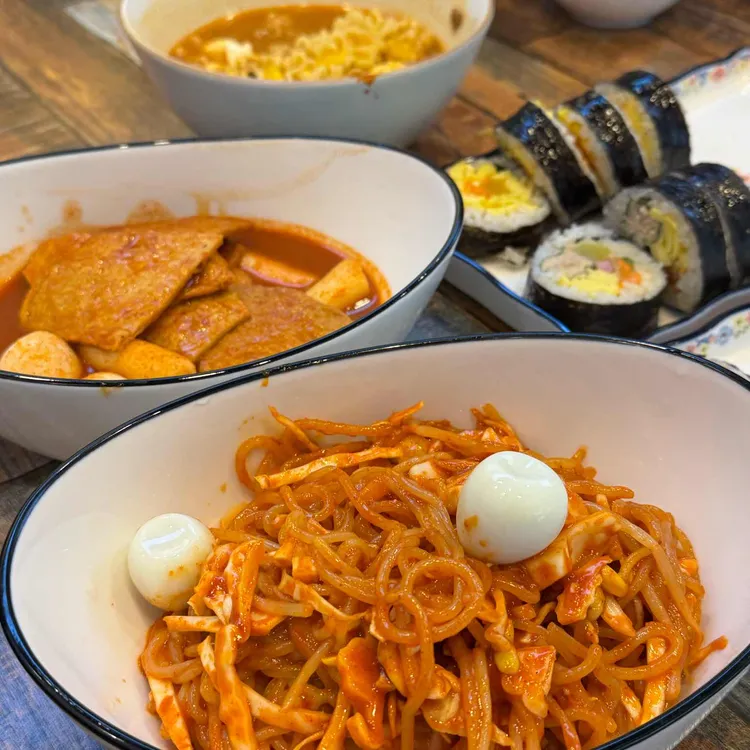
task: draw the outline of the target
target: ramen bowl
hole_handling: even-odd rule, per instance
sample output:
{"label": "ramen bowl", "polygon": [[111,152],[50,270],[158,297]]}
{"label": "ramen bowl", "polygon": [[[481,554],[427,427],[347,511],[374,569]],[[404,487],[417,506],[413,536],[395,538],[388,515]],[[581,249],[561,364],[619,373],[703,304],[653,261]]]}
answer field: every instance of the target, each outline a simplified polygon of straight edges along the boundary
{"label": "ramen bowl", "polygon": [[38,240],[62,224],[72,229],[71,219],[97,225],[122,223],[133,210],[166,211],[178,216],[209,212],[256,217],[299,224],[321,232],[357,250],[376,265],[391,287],[392,297],[370,313],[335,332],[288,351],[247,364],[215,371],[157,380],[112,381],[103,388],[101,382],[33,377],[0,371],[0,435],[40,454],[62,459],[121,422],[185,394],[251,370],[264,370],[273,364],[403,340],[443,276],[461,230],[462,203],[452,183],[441,171],[414,157],[392,149],[351,142],[309,139],[257,139],[125,146],[20,160],[0,166],[0,189],[5,197],[0,210],[4,253],[19,244]]}
{"label": "ramen bowl", "polygon": [[750,565],[744,493],[737,490],[750,484],[746,447],[750,438],[750,384],[697,357],[653,345],[573,335],[538,334],[529,336],[483,337],[388,347],[281,367],[263,376],[254,374],[193,395],[138,418],[93,443],[60,468],[27,502],[12,528],[2,556],[2,621],[11,646],[27,671],[54,702],[100,740],[113,747],[143,750],[168,747],[159,732],[159,722],[145,711],[148,689],[136,663],[148,626],[159,615],[139,595],[129,581],[126,559],[131,538],[143,522],[156,515],[178,511],[211,523],[248,496],[234,473],[234,455],[241,441],[253,435],[278,433],[269,405],[292,418],[315,417],[366,425],[422,399],[422,419],[449,419],[459,427],[472,425],[471,407],[492,402],[529,446],[547,455],[570,455],[583,443],[601,481],[628,484],[639,502],[655,504],[670,512],[694,544],[705,589],[702,626],[709,639],[725,634],[729,645],[700,664],[682,700],[658,718],[604,746],[610,750],[659,750],[676,745],[730,690],[750,663],[750,591],[735,576]]}
{"label": "ramen bowl", "polygon": [[[447,48],[445,53],[366,83],[350,79],[315,82],[282,82],[249,79],[208,72],[170,57],[168,53],[175,43],[195,29],[219,17],[241,10],[274,6],[270,0],[122,0],[120,23],[147,71],[177,114],[198,134],[208,136],[273,135],[309,135],[363,139],[394,145],[407,145],[430,124],[455,93],[487,33],[495,9],[491,0],[358,0],[348,5],[401,11],[422,22],[443,40]],[[301,4],[282,2],[277,5]]]}
{"label": "ramen bowl", "polygon": [[626,3],[619,0],[557,0],[558,4],[567,10],[574,18],[587,25],[595,28],[614,29],[626,29],[635,28],[647,25],[657,16],[676,4],[679,0],[630,0]]}

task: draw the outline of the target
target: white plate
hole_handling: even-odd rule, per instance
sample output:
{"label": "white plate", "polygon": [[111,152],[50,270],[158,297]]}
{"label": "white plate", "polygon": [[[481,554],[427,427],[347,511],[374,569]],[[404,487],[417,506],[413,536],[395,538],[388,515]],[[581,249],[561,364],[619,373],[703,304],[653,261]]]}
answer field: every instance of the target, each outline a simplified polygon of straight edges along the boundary
{"label": "white plate", "polygon": [[[671,83],[683,107],[691,134],[692,162],[717,162],[733,168],[750,184],[750,143],[746,138],[747,125],[750,120],[750,47],[745,47],[724,59],[697,67],[687,72]],[[446,275],[447,280],[515,329],[524,332],[556,330],[568,331],[566,326],[524,298],[528,268],[513,269],[500,261],[487,258],[474,261],[457,252]],[[744,295],[746,304],[750,304],[750,290],[746,289],[724,295],[687,318],[667,308],[662,308],[659,318],[660,329],[651,339],[662,343],[671,340],[660,334],[676,324],[688,324],[688,333],[702,328],[707,324],[703,312],[709,309],[720,315],[738,304],[733,295]],[[731,306],[726,307],[726,296],[733,299]],[[680,335],[686,335],[686,329],[680,328]]]}

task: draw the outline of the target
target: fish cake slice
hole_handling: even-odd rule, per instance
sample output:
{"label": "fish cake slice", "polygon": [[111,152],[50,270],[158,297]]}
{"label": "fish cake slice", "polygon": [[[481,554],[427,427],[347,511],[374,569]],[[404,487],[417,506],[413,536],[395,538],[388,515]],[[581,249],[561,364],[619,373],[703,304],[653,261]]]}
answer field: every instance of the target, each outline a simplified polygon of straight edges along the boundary
{"label": "fish cake slice", "polygon": [[[191,278],[179,298],[185,300],[206,296],[227,289],[232,282],[233,278],[228,264],[224,258],[218,253],[210,257],[204,266]],[[199,232],[220,232],[226,237],[234,232],[248,227],[251,223],[249,219],[227,216],[193,216],[154,222],[150,222],[141,226],[159,230],[188,229]]]}
{"label": "fish cake slice", "polygon": [[161,316],[145,333],[143,339],[169,350],[179,353],[194,362],[234,328],[249,318],[250,313],[238,295],[232,292],[224,292],[177,303],[164,312]]}
{"label": "fish cake slice", "polygon": [[198,361],[199,372],[220,369],[249,362],[288,350],[337,330],[351,322],[346,314],[321,303],[296,289],[255,285],[234,285],[250,313],[250,317],[225,336]]}
{"label": "fish cake slice", "polygon": [[213,294],[227,289],[233,281],[233,275],[227,263],[222,256],[217,253],[210,257],[206,263],[189,281],[179,296],[179,300],[189,300]]}
{"label": "fish cake slice", "polygon": [[219,233],[198,233],[189,229],[174,229],[170,231],[143,230],[124,228],[91,235],[65,262],[57,262],[31,289],[24,300],[20,317],[22,325],[29,330],[47,330],[70,342],[93,345],[108,351],[120,350],[156,320],[175,299],[194,273],[222,243],[223,235]]}
{"label": "fish cake slice", "polygon": [[[76,251],[94,234],[127,230],[140,231],[152,230],[161,232],[179,230],[190,230],[196,232],[217,232],[227,235],[247,227],[252,220],[237,217],[221,216],[193,216],[132,224],[91,227],[67,234],[47,238],[38,244],[24,269],[24,275],[30,285],[36,284],[55,264],[68,261]],[[230,282],[222,275],[223,286],[217,285],[218,271],[222,264],[214,263],[209,267],[208,263],[204,270],[211,272],[212,288],[191,295],[195,297],[226,289]],[[199,271],[197,277],[203,277]]]}
{"label": "fish cake slice", "polygon": [[39,243],[24,268],[23,273],[29,284],[33,286],[46,276],[57,263],[64,262],[72,257],[79,248],[91,238],[92,232],[80,231],[57,237],[51,237]]}
{"label": "fish cake slice", "polygon": [[131,228],[136,227],[140,229],[152,229],[160,231],[170,231],[174,229],[189,229],[195,232],[218,232],[224,235],[228,235],[234,232],[245,228],[252,224],[252,219],[228,216],[210,216],[206,215],[174,218],[128,225]]}

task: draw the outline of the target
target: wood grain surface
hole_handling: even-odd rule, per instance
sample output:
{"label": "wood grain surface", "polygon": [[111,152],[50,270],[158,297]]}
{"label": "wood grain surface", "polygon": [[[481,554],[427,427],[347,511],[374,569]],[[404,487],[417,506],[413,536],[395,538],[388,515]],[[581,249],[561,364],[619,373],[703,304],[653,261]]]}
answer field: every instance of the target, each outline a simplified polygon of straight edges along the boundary
{"label": "wood grain surface", "polygon": [[[492,147],[493,123],[513,113],[528,97],[552,104],[580,93],[593,82],[642,66],[668,78],[697,64],[721,57],[750,41],[750,0],[683,0],[644,30],[603,32],[585,28],[568,17],[552,0],[496,0],[497,12],[489,37],[456,97],[434,125],[413,144],[416,151],[439,164]],[[0,0],[0,160],[109,143],[191,136],[189,129],[171,112],[121,42],[115,20],[116,0]],[[82,732],[33,685],[0,635],[0,746],[3,750],[92,750],[99,745]],[[746,678],[712,715],[679,746],[679,750],[750,750],[750,678]],[[444,284],[409,337],[413,339],[503,330],[502,323],[456,290]],[[0,541],[4,540],[14,518],[26,498],[55,467],[49,461],[0,440]]]}

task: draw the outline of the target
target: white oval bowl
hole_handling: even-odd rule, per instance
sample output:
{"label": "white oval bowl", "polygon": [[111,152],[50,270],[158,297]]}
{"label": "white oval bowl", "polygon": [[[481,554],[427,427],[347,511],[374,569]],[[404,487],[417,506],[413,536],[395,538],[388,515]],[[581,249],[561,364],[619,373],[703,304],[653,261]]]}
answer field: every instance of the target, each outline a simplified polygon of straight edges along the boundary
{"label": "white oval bowl", "polygon": [[27,502],[9,534],[1,562],[2,623],[12,647],[31,676],[57,704],[97,738],[112,747],[145,750],[167,747],[156,720],[145,711],[147,688],[136,664],[148,626],[158,616],[129,583],[125,557],[131,537],[143,522],[160,513],[183,512],[211,523],[246,496],[235,475],[232,461],[240,441],[254,434],[277,431],[267,409],[271,404],[292,418],[308,416],[365,424],[424,399],[423,417],[470,425],[469,407],[492,401],[530,446],[549,455],[569,455],[583,443],[602,480],[627,484],[635,490],[637,501],[656,504],[672,513],[695,545],[705,590],[703,624],[709,636],[727,635],[729,648],[713,655],[697,669],[690,694],[658,719],[604,746],[610,750],[662,750],[674,746],[734,685],[750,662],[750,590],[735,574],[750,567],[745,490],[750,484],[750,385],[711,364],[678,351],[640,343],[570,335],[540,334],[523,336],[481,337],[383,348],[284,367],[272,372],[267,384],[257,375],[211,389],[136,419],[86,448],[56,472]]}
{"label": "white oval bowl", "polygon": [[680,0],[555,0],[576,19],[587,25],[595,28],[612,29],[622,29],[635,28],[646,25],[651,22],[654,18],[676,4]]}
{"label": "white oval bowl", "polygon": [[[315,82],[279,82],[247,79],[209,72],[169,57],[168,52],[176,42],[196,28],[219,17],[240,10],[274,5],[268,0],[123,0],[120,14],[122,26],[145,69],[177,114],[197,133],[204,136],[307,135],[362,139],[400,146],[408,144],[430,124],[455,93],[485,38],[494,14],[493,0],[356,0],[348,5],[399,10],[429,25],[449,46],[445,53],[399,71],[379,77],[370,85],[351,79]],[[457,32],[451,26],[451,13],[455,8],[463,14],[464,21]],[[301,4],[298,0],[280,4]]]}
{"label": "white oval bowl", "polygon": [[376,264],[390,284],[394,296],[370,314],[340,330],[295,349],[247,365],[183,377],[143,381],[112,381],[104,388],[94,382],[38,378],[0,371],[0,436],[42,454],[62,460],[107,430],[134,416],[200,388],[277,363],[398,341],[405,337],[442,279],[462,228],[462,205],[459,193],[443,172],[415,157],[393,149],[354,142],[313,139],[258,139],[230,141],[200,141],[115,147],[21,160],[0,165],[0,224],[4,228],[1,251],[41,238],[61,221],[68,200],[79,203],[85,223],[119,224],[140,201],[156,200],[181,217],[207,206],[231,214],[269,218],[306,225],[353,247]]}

